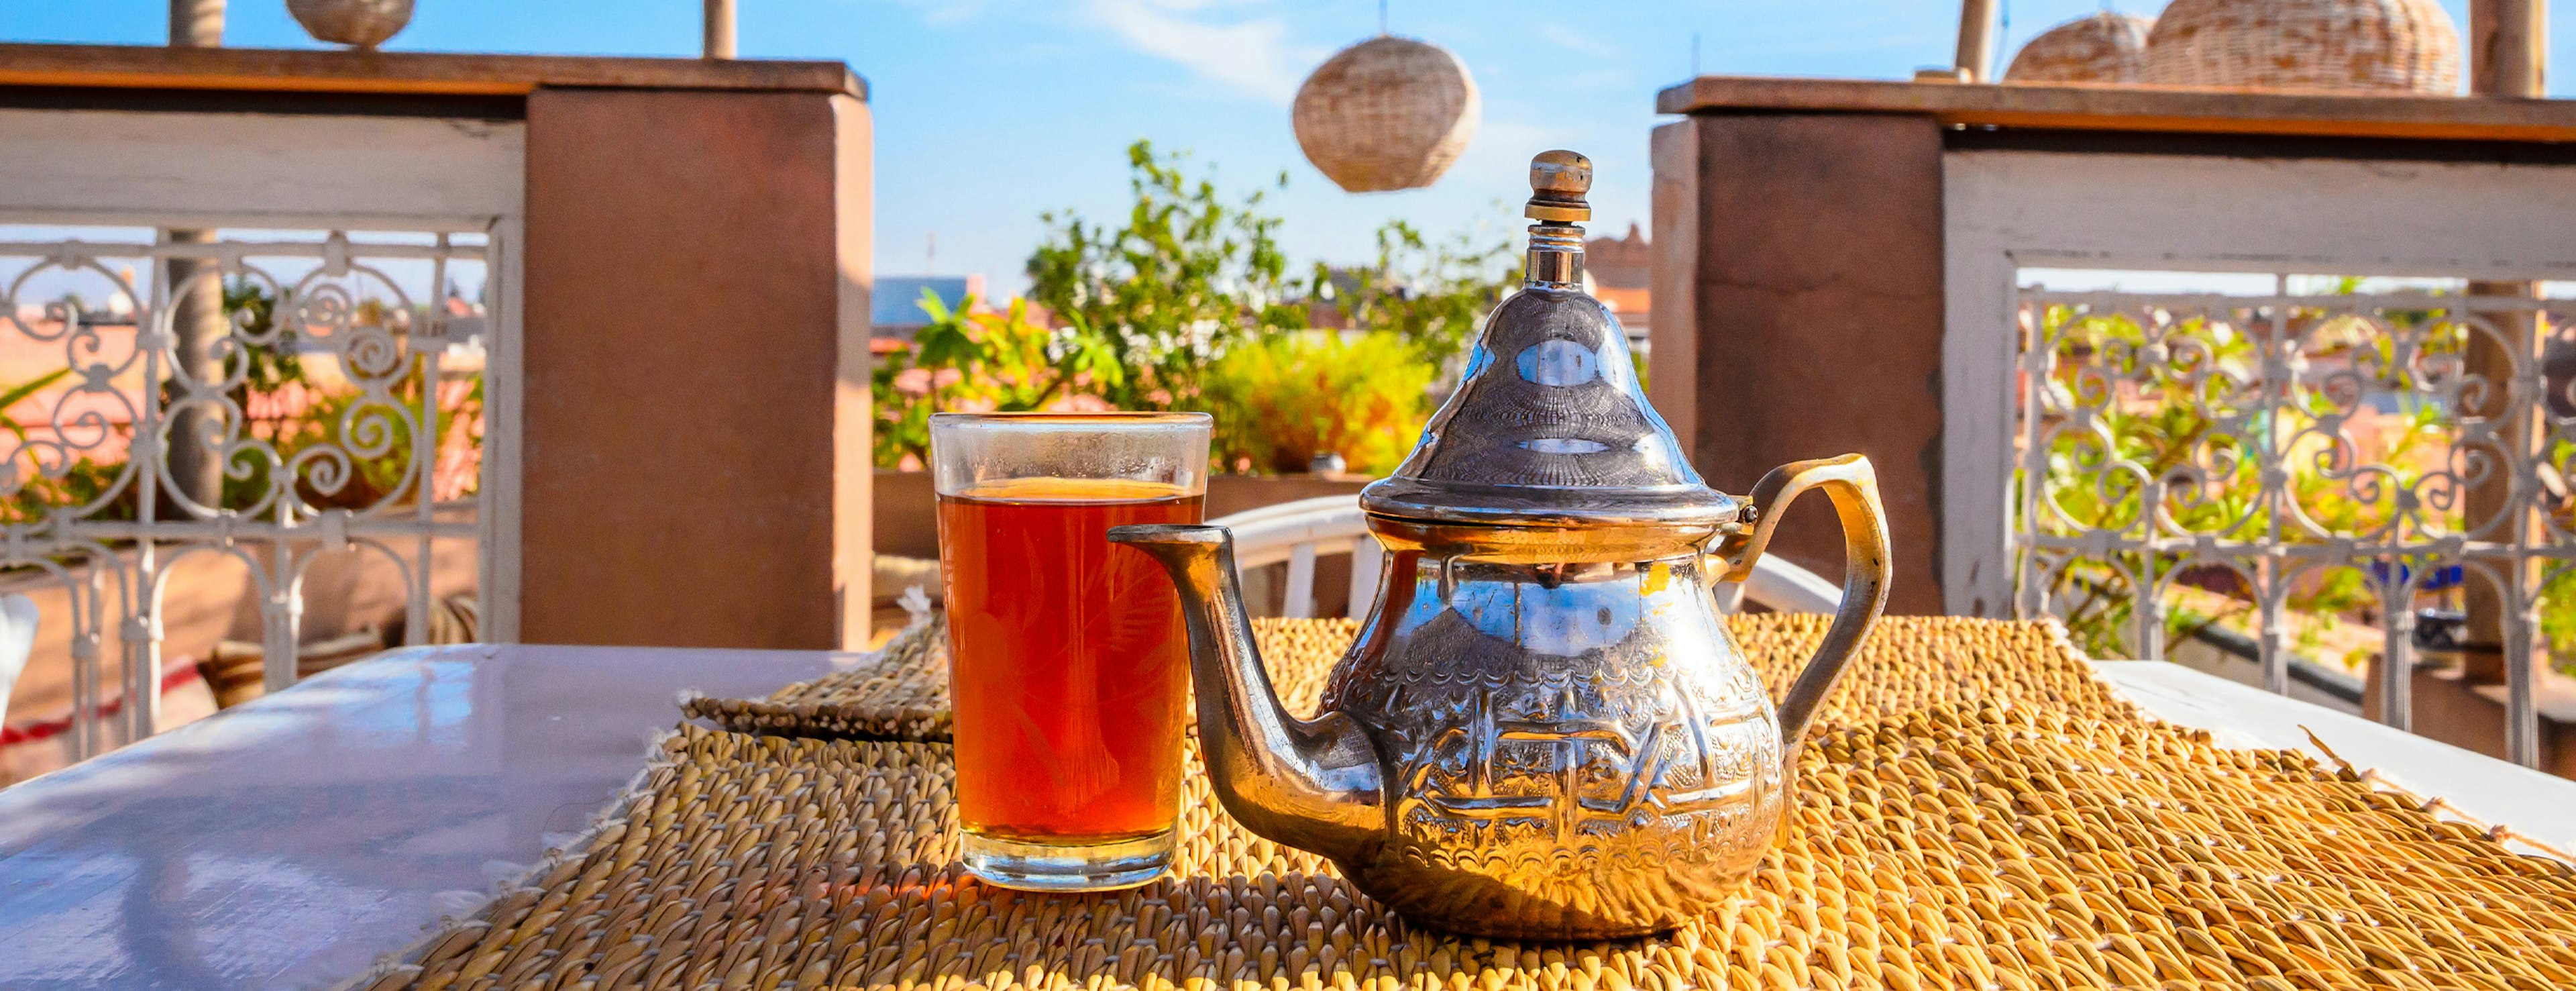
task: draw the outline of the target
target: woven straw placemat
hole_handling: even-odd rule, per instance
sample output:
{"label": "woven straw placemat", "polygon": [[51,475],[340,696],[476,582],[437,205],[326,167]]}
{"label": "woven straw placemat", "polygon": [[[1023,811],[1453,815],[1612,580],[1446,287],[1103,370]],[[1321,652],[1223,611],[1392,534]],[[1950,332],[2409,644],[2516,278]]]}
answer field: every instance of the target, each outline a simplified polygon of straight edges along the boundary
{"label": "woven straw placemat", "polygon": [[[1826,725],[1881,718],[1934,705],[1968,705],[2028,698],[2120,713],[2134,719],[2136,711],[2090,675],[2071,646],[2046,625],[1932,617],[1894,617],[1883,622],[1820,714]],[[696,697],[683,701],[684,712],[733,731],[844,739],[949,741],[948,659],[944,620],[932,619],[895,636],[882,650],[846,670],[788,686],[761,700]],[[1253,619],[1259,650],[1285,707],[1301,716],[1313,716],[1329,673],[1359,630],[1353,619]],[[1807,613],[1730,616],[1728,626],[1776,698],[1821,641],[1830,617]]]}
{"label": "woven straw placemat", "polygon": [[944,614],[937,614],[902,631],[879,650],[864,656],[851,667],[810,681],[793,683],[759,701],[688,695],[680,703],[684,714],[708,720],[731,731],[841,739],[949,741],[951,716],[948,692],[948,664]]}
{"label": "woven straw placemat", "polygon": [[[435,937],[410,962],[369,976],[375,988],[991,988],[1367,991],[1675,991],[1728,988],[2576,988],[2576,873],[2426,811],[2426,804],[2295,752],[2219,750],[2202,734],[2149,721],[2089,679],[2081,660],[2044,626],[1920,619],[1883,625],[1802,759],[1795,818],[1751,885],[1725,906],[1666,937],[1582,945],[1460,939],[1404,923],[1351,889],[1319,858],[1245,834],[1217,808],[1199,772],[1185,778],[1182,852],[1174,874],[1136,890],[1089,896],[1036,896],[985,886],[959,868],[945,744],[783,737],[684,727],[587,840],[550,858],[476,918]],[[1775,681],[1822,631],[1821,619],[1738,619],[1736,633]],[[1266,625],[1264,648],[1288,670],[1348,641],[1349,627],[1312,622]]]}

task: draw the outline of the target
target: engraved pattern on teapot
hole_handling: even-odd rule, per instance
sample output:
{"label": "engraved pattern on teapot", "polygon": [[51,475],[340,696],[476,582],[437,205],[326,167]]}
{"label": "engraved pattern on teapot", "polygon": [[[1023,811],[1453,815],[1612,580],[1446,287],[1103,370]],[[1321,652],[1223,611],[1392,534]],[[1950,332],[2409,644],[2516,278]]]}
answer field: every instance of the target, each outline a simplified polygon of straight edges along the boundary
{"label": "engraved pattern on teapot", "polygon": [[[1715,906],[1750,877],[1787,814],[1799,738],[1884,605],[1890,566],[1873,471],[1860,455],[1793,463],[1764,476],[1746,501],[1709,489],[1644,395],[1616,318],[1581,289],[1581,228],[1590,163],[1572,152],[1545,152],[1533,164],[1528,281],[1485,321],[1457,392],[1434,414],[1405,465],[1364,489],[1359,505],[1388,556],[1384,585],[1358,640],[1334,670],[1317,716],[1300,720],[1282,709],[1255,649],[1237,583],[1230,533],[1220,526],[1113,527],[1109,537],[1158,558],[1179,588],[1191,649],[1194,691],[1211,786],[1230,815],[1256,834],[1329,857],[1364,892],[1417,922],[1497,938],[1618,938],[1662,931]],[[1849,565],[1840,606],[1818,649],[1777,708],[1723,625],[1710,583],[1745,580],[1777,524],[1776,509],[1811,488],[1829,493],[1844,528]]]}
{"label": "engraved pattern on teapot", "polygon": [[[1598,913],[1568,891],[1578,878],[1652,870],[1687,873],[1706,886],[1721,886],[1753,871],[1779,820],[1783,795],[1776,716],[1762,687],[1713,614],[1697,603],[1697,562],[1685,558],[1548,588],[1535,581],[1512,581],[1511,566],[1471,566],[1445,597],[1442,565],[1419,562],[1410,588],[1389,596],[1410,601],[1380,643],[1362,643],[1335,669],[1322,704],[1367,726],[1387,771],[1388,844],[1374,865],[1350,865],[1395,890],[1398,909],[1433,918],[1476,908],[1504,909],[1540,934],[1595,927]],[[1619,910],[1678,924],[1682,897],[1645,897]],[[1461,883],[1462,875],[1486,878],[1491,884]]]}

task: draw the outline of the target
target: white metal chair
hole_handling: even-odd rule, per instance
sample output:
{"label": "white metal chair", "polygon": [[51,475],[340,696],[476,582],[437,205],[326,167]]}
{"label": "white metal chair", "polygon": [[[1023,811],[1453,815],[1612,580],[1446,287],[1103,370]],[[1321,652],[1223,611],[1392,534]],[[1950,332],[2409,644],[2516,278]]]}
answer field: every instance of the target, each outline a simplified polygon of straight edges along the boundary
{"label": "white metal chair", "polygon": [[29,660],[40,617],[36,604],[27,595],[0,595],[0,725],[5,725],[10,693]]}
{"label": "white metal chair", "polygon": [[[1246,511],[1210,521],[1233,530],[1237,571],[1282,563],[1287,565],[1283,614],[1294,618],[1313,617],[1316,558],[1322,554],[1351,551],[1348,617],[1364,617],[1376,597],[1384,552],[1368,532],[1356,495],[1338,495],[1288,502]],[[1812,572],[1772,555],[1758,559],[1752,576],[1740,586],[1720,586],[1719,605],[1732,613],[1744,598],[1777,611],[1831,613],[1840,606],[1841,588]]]}

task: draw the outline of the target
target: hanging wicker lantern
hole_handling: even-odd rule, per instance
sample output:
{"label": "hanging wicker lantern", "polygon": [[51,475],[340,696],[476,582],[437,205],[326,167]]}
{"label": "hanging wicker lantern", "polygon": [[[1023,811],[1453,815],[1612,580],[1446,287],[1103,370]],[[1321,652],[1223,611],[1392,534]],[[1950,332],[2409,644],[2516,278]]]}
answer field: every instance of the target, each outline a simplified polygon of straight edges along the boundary
{"label": "hanging wicker lantern", "polygon": [[2030,40],[2016,54],[2004,75],[2005,82],[2031,82],[2135,83],[2140,79],[2148,36],[2154,19],[2104,11],[2058,25]]}
{"label": "hanging wicker lantern", "polygon": [[405,28],[413,13],[414,0],[285,0],[288,11],[311,36],[325,42],[347,45],[364,50],[374,48]]}
{"label": "hanging wicker lantern", "polygon": [[1324,174],[1349,192],[1387,191],[1428,186],[1450,167],[1472,138],[1482,111],[1478,89],[1463,63],[1446,49],[1421,41],[1383,35],[1346,48],[1327,60],[1302,84],[1292,107],[1293,130],[1307,158]]}
{"label": "hanging wicker lantern", "polygon": [[2254,88],[2457,94],[2460,76],[2461,44],[2455,25],[2437,0],[2173,0],[2151,31],[2142,81],[2151,84]]}

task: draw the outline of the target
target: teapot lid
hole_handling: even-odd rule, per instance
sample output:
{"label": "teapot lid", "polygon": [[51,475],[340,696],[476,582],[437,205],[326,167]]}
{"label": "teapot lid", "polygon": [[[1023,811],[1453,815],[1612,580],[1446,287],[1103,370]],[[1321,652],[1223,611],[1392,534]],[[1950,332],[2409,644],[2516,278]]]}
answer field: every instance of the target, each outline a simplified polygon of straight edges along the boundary
{"label": "teapot lid", "polygon": [[1415,448],[1394,474],[1364,488],[1361,506],[1374,515],[1433,522],[1541,525],[1616,524],[1716,525],[1736,520],[1742,502],[1708,487],[1686,459],[1674,434],[1643,393],[1624,334],[1613,313],[1582,288],[1583,229],[1574,222],[1589,219],[1590,162],[1583,155],[1561,150],[1541,153],[1532,162],[1528,264],[1523,287],[1494,310],[1472,348],[1459,387],[1430,418]]}

